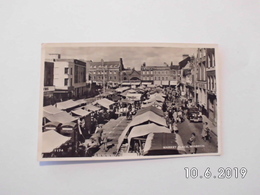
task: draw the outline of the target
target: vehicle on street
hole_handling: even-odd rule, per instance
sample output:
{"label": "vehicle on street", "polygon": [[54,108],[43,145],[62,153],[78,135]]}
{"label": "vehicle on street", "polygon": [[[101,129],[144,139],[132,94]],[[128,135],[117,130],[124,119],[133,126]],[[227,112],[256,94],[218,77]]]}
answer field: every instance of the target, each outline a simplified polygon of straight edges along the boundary
{"label": "vehicle on street", "polygon": [[198,108],[194,107],[193,108],[189,108],[187,112],[187,119],[191,122],[202,122],[203,120],[202,115]]}

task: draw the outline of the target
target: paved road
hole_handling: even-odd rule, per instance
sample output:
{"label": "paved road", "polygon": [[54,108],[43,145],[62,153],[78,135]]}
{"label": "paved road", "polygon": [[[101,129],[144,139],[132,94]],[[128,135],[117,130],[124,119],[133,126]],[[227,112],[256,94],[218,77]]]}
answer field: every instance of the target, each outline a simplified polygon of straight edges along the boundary
{"label": "paved road", "polygon": [[[182,123],[180,123],[177,125],[179,130],[179,133],[183,141],[184,146],[185,145],[191,136],[192,133],[194,132],[196,135],[196,140],[195,144],[198,145],[202,146],[200,147],[198,147],[197,153],[216,153],[218,149],[216,145],[212,142],[211,143],[208,141],[204,141],[201,136],[202,128],[202,123],[192,123],[188,121],[190,120],[184,119],[186,120]],[[187,152],[189,153],[188,149]]]}

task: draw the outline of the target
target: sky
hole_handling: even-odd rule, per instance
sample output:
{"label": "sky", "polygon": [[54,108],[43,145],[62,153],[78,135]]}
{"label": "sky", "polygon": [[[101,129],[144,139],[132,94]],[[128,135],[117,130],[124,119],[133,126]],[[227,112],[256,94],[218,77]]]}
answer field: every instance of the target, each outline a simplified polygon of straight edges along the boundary
{"label": "sky", "polygon": [[102,58],[105,61],[117,61],[121,58],[123,59],[123,63],[125,68],[135,68],[136,70],[140,70],[141,65],[145,62],[147,66],[157,66],[164,65],[164,62],[170,65],[172,61],[174,65],[178,65],[178,64],[183,58],[183,54],[192,55],[196,55],[197,48],[185,48],[163,47],[46,47],[45,52],[45,59],[52,59],[56,57],[48,54],[56,53],[61,54],[61,59],[79,59],[88,61],[91,60],[95,62],[97,61],[101,61]]}

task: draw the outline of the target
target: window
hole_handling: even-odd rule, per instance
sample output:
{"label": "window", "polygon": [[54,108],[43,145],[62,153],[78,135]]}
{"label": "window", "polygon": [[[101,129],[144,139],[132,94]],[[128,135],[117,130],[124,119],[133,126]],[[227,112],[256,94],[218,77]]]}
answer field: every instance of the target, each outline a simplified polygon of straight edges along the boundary
{"label": "window", "polygon": [[65,74],[68,74],[69,70],[69,68],[65,68],[64,71]]}
{"label": "window", "polygon": [[158,77],[158,80],[160,80],[160,77]]}
{"label": "window", "polygon": [[176,80],[176,76],[174,74],[173,79]]}
{"label": "window", "polygon": [[212,66],[211,61],[209,55],[208,58],[208,65],[207,63],[208,66],[206,67],[210,68]]}
{"label": "window", "polygon": [[168,80],[168,77],[164,78],[167,80]]}
{"label": "window", "polygon": [[70,78],[70,86],[72,86],[72,78]]}
{"label": "window", "polygon": [[154,77],[154,80],[156,80],[156,77]]}
{"label": "window", "polygon": [[115,81],[117,78],[115,75],[114,77]]}
{"label": "window", "polygon": [[176,71],[174,69],[173,74],[176,74]]}
{"label": "window", "polygon": [[73,72],[72,68],[70,68],[70,69],[70,73],[72,76]]}
{"label": "window", "polygon": [[64,81],[64,86],[68,86],[68,78],[65,78]]}
{"label": "window", "polygon": [[215,67],[215,58],[213,54],[212,57],[212,67]]}
{"label": "window", "polygon": [[214,90],[214,80],[212,76],[211,81],[211,90]]}
{"label": "window", "polygon": [[162,80],[164,80],[164,77],[162,77]]}

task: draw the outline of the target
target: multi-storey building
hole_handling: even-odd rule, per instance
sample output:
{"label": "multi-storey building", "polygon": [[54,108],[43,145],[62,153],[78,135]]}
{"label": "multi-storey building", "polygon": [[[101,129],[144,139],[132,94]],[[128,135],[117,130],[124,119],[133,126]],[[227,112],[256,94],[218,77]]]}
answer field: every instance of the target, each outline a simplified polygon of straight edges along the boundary
{"label": "multi-storey building", "polygon": [[71,98],[83,98],[86,91],[86,63],[82,61],[74,59],[54,59],[54,81],[53,83],[55,87],[54,96],[59,99],[64,100]]}
{"label": "multi-storey building", "polygon": [[100,62],[96,62],[88,61],[87,64],[89,71],[89,79],[90,81],[103,86],[104,84],[105,86],[112,85],[118,85],[121,81],[121,71],[124,70],[124,67],[122,58],[121,57],[119,61],[107,61],[101,60]]}
{"label": "multi-storey building", "polygon": [[206,115],[208,115],[207,108],[207,102],[208,104],[207,97],[207,79],[206,75],[207,57],[207,49],[205,48],[199,48],[197,54],[196,64],[197,72],[196,78],[197,82],[196,87],[197,85],[197,90],[198,96],[197,101],[199,105],[202,109],[202,113]]}
{"label": "multi-storey building", "polygon": [[157,66],[146,66],[145,62],[141,67],[141,79],[143,83],[150,83],[150,82],[156,85],[171,86],[169,85],[173,86],[177,85],[178,73],[178,68],[175,68],[177,67],[173,65],[171,66],[167,65]]}
{"label": "multi-storey building", "polygon": [[213,49],[207,49],[206,55],[207,57],[206,59],[207,63],[206,68],[207,86],[207,96],[208,102],[207,107],[208,113],[208,117],[212,122],[216,124],[217,122],[217,103],[216,84],[216,73],[215,66],[216,68],[215,55],[215,50]]}
{"label": "multi-storey building", "polygon": [[132,85],[130,86],[134,85],[136,86],[141,84],[141,71],[138,71],[133,68],[134,69],[128,68],[124,70],[121,73],[121,85]]}
{"label": "multi-storey building", "polygon": [[43,104],[44,106],[49,105],[54,103],[53,96],[54,90],[55,90],[53,82],[54,80],[54,62],[50,62],[46,61],[44,63],[44,83],[43,94],[44,92],[43,100]]}
{"label": "multi-storey building", "polygon": [[189,87],[193,86],[192,85],[193,80],[192,77],[192,70],[191,57],[185,54],[183,56],[183,60],[179,62],[180,74],[179,84],[178,86],[182,96],[187,98],[190,99],[190,95],[191,95],[190,91],[191,91]]}

